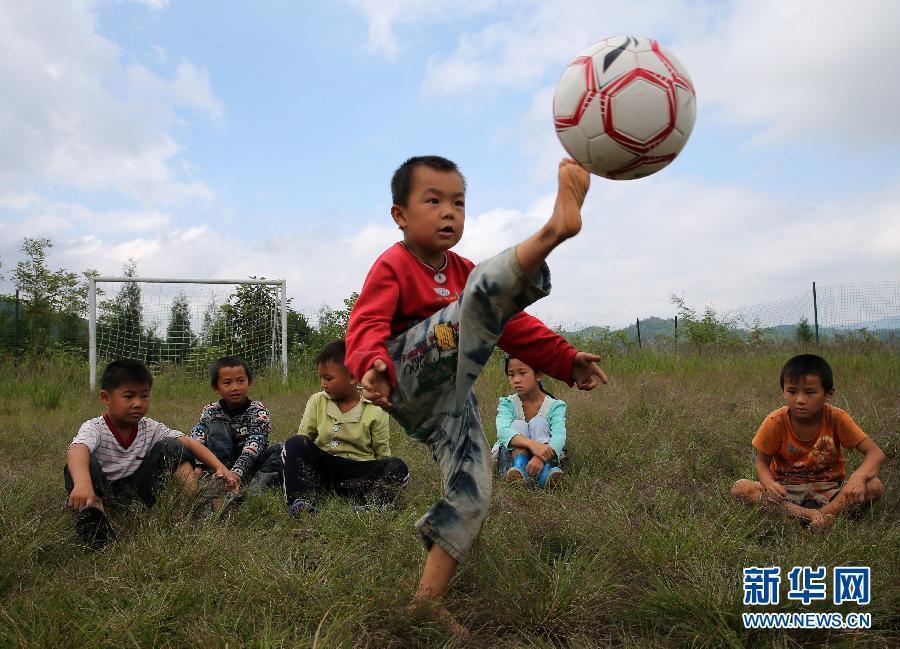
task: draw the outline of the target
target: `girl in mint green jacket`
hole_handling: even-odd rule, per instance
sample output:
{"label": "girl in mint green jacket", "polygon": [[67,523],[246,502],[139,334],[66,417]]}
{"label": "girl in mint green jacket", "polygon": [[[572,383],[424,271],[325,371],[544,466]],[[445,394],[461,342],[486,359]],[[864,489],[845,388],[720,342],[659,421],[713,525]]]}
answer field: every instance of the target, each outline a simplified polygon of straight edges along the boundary
{"label": "girl in mint green jacket", "polygon": [[558,464],[563,457],[566,440],[566,403],[555,398],[544,389],[542,382],[542,374],[518,359],[506,357],[505,368],[514,393],[499,400],[496,422],[497,440],[498,471],[510,482],[524,481],[530,485],[536,484],[541,487],[553,486],[562,479],[562,471]]}

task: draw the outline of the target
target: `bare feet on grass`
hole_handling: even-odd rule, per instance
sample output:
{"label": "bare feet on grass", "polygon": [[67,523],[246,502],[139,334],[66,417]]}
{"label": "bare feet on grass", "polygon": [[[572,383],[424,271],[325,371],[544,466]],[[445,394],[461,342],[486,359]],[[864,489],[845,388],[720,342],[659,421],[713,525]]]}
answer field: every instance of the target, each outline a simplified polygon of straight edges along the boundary
{"label": "bare feet on grass", "polygon": [[450,632],[453,636],[464,640],[470,638],[471,632],[452,615],[442,602],[435,600],[417,596],[406,606],[406,614],[411,617],[416,617],[436,623]]}
{"label": "bare feet on grass", "polygon": [[823,532],[829,530],[833,525],[836,517],[832,514],[828,514],[817,511],[809,518],[809,530],[813,532]]}
{"label": "bare feet on grass", "polygon": [[553,213],[547,224],[548,229],[557,237],[559,242],[575,236],[580,232],[582,226],[581,209],[590,184],[590,174],[574,160],[567,158],[560,161],[558,175],[558,191]]}

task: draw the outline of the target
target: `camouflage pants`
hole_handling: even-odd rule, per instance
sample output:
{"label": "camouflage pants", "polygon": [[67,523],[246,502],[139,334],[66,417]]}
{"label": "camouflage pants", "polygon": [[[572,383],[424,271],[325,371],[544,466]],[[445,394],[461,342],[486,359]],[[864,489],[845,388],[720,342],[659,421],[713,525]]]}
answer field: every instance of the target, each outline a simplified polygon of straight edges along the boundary
{"label": "camouflage pants", "polygon": [[411,436],[427,444],[441,471],[444,494],[415,525],[428,549],[436,542],[455,559],[461,560],[472,547],[488,509],[492,487],[490,450],[482,428],[473,386],[510,318],[550,292],[550,270],[544,265],[534,277],[527,276],[517,261],[513,247],[473,268],[460,299],[388,341],[388,348],[397,370],[398,387],[392,395],[389,412]]}

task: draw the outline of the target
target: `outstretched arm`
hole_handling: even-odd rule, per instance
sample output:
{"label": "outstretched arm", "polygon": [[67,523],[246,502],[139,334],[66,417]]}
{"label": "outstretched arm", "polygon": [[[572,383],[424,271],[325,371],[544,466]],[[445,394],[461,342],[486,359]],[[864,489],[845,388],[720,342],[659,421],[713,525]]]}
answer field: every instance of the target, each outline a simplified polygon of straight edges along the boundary
{"label": "outstretched arm", "polygon": [[96,496],[91,479],[89,470],[90,452],[86,445],[74,442],[67,451],[67,465],[73,481],[73,488],[67,500],[67,507],[76,511],[88,506],[103,507],[101,499]]}
{"label": "outstretched arm", "polygon": [[[385,403],[377,400],[382,397],[386,399],[390,393],[390,387],[396,385],[395,369],[386,347],[386,341],[390,337],[392,320],[396,311],[399,298],[399,285],[393,271],[386,263],[379,261],[372,267],[350,315],[346,337],[346,365],[352,376],[360,377],[365,390],[368,383],[370,393],[379,395],[373,398],[366,394],[366,398],[385,408]],[[383,388],[386,380],[388,389]]]}
{"label": "outstretched arm", "polygon": [[178,442],[185,446],[191,453],[207,467],[213,471],[215,476],[224,479],[226,486],[226,491],[231,491],[236,492],[240,490],[240,477],[225,466],[208,448],[201,444],[196,440],[186,436],[181,436],[176,438]]}

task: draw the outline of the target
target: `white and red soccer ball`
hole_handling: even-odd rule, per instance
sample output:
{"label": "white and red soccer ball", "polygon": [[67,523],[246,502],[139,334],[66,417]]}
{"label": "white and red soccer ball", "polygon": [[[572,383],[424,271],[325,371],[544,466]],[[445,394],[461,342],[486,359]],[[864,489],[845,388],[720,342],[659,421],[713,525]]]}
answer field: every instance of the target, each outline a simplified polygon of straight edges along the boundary
{"label": "white and red soccer ball", "polygon": [[639,37],[621,36],[606,39],[582,51],[565,69],[555,91],[553,107],[557,135],[566,151],[592,173],[611,179],[623,180],[643,177],[659,171],[675,158],[686,143],[694,124],[696,109],[694,87],[684,66],[655,40]]}

